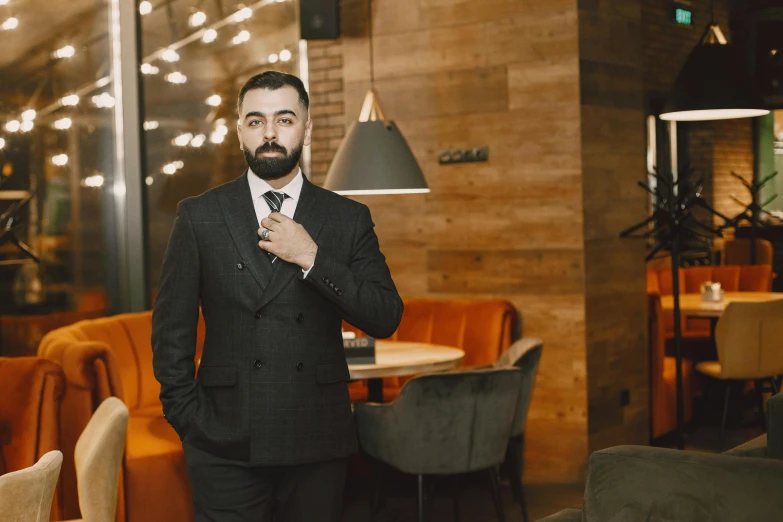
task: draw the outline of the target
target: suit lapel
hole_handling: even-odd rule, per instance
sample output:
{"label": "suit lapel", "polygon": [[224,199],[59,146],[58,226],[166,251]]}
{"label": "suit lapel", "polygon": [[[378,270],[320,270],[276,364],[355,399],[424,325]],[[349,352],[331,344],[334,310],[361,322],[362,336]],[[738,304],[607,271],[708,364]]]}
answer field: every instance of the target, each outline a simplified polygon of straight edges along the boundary
{"label": "suit lapel", "polygon": [[[327,213],[327,207],[321,202],[317,188],[303,176],[303,184],[299,199],[293,219],[304,227],[312,239],[316,241],[326,219]],[[294,276],[301,272],[301,267],[278,259],[274,264],[271,282],[264,292],[259,308],[265,306],[281,292]]]}
{"label": "suit lapel", "polygon": [[272,276],[273,266],[267,254],[258,247],[258,231],[259,225],[251,195],[246,173],[234,180],[228,190],[221,194],[219,198],[221,210],[230,233],[243,261],[261,288],[266,289]]}

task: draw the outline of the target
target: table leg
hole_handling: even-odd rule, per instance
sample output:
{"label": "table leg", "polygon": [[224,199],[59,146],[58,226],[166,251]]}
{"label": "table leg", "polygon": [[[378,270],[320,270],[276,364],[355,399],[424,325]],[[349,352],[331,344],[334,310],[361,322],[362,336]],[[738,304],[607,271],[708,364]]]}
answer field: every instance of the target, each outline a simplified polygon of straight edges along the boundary
{"label": "table leg", "polygon": [[368,381],[368,402],[383,403],[383,378],[369,378]]}

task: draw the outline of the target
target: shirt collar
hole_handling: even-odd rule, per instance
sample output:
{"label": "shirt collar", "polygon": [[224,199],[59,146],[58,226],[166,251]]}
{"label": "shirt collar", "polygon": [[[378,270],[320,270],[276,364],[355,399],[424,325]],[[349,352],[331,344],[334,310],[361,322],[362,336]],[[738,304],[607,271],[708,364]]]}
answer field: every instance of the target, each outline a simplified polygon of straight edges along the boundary
{"label": "shirt collar", "polygon": [[251,169],[248,169],[248,173],[247,177],[250,189],[251,196],[254,201],[268,191],[272,190],[276,192],[283,192],[297,203],[300,196],[303,184],[303,174],[300,167],[296,176],[285,186],[280,189],[275,189],[267,182],[254,173]]}

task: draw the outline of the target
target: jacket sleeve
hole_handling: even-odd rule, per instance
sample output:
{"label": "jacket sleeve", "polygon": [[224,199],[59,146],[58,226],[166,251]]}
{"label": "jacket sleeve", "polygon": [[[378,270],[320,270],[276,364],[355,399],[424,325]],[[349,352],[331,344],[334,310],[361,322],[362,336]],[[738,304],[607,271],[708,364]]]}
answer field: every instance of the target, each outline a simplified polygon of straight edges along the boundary
{"label": "jacket sleeve", "polygon": [[336,306],[343,318],[348,322],[373,337],[380,338],[390,337],[398,327],[402,316],[403,304],[392,279],[385,257],[380,250],[369,209],[362,204],[356,221],[349,265],[340,262],[323,249],[319,247],[314,264],[306,278],[300,274],[299,278]]}
{"label": "jacket sleeve", "polygon": [[187,210],[181,201],[166,251],[153,311],[152,326],[152,342],[154,375],[161,385],[160,397],[165,417],[179,435],[183,438],[190,421],[199,409],[195,375],[195,358],[200,292],[200,260],[195,234]]}

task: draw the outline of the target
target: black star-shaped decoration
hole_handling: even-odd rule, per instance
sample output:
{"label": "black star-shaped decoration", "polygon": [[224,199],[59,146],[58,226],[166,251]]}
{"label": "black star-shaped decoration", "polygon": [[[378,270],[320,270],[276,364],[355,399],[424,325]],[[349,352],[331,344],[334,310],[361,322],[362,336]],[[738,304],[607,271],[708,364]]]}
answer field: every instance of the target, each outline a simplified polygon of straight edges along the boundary
{"label": "black star-shaped decoration", "polygon": [[760,181],[754,179],[752,183],[747,181],[738,174],[731,172],[731,175],[740,181],[748,191],[751,197],[751,203],[746,204],[735,197],[731,196],[734,201],[745,208],[739,214],[727,220],[727,226],[736,227],[743,222],[747,222],[754,226],[764,226],[758,219],[760,214],[772,215],[764,208],[777,198],[777,194],[774,194],[763,203],[759,204],[758,197],[761,190],[766,184],[777,176],[777,172],[772,173]]}

